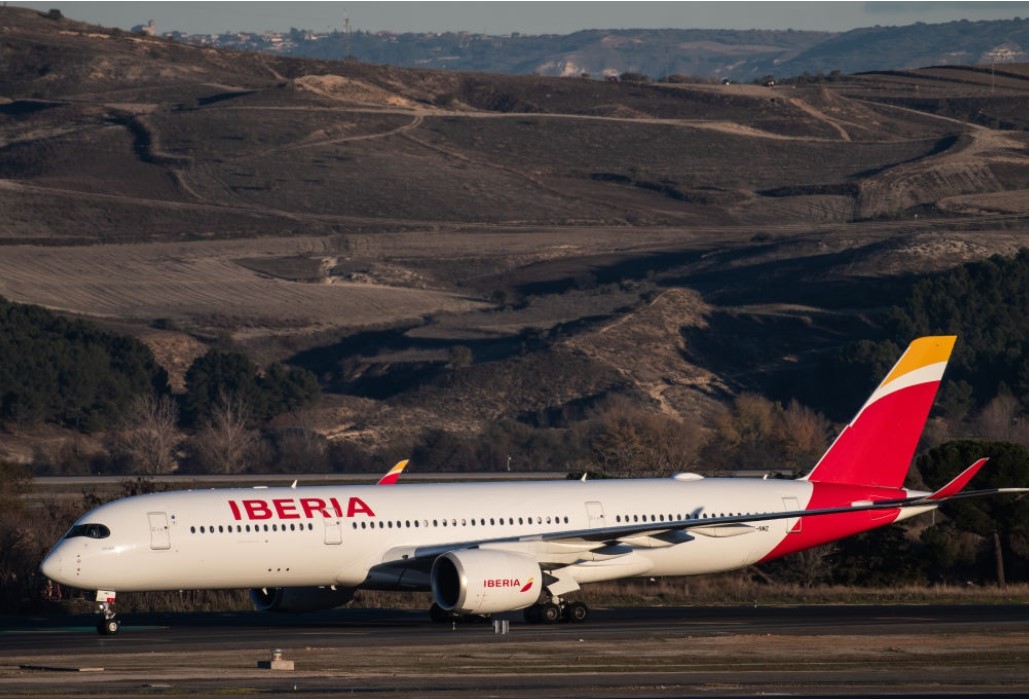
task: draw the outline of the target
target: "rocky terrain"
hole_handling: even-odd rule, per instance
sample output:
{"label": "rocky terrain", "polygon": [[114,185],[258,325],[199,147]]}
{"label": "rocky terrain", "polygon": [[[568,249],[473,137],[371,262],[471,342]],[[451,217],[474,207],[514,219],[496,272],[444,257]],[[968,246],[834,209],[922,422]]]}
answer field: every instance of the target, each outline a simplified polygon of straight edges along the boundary
{"label": "rocky terrain", "polygon": [[[92,26],[28,10],[2,7],[0,25],[0,296],[92,319],[143,337],[180,387],[185,366],[210,342],[227,336],[259,361],[284,360],[315,370],[327,394],[318,422],[325,435],[375,444],[426,426],[469,431],[503,417],[524,420],[620,394],[651,411],[678,416],[700,414],[739,391],[764,389],[770,376],[802,368],[812,355],[876,332],[882,315],[915,277],[1023,247],[1029,212],[1029,66],[1015,65],[895,71],[776,87],[630,83],[429,71],[211,50]],[[454,347],[468,348],[471,361],[454,363]]]}

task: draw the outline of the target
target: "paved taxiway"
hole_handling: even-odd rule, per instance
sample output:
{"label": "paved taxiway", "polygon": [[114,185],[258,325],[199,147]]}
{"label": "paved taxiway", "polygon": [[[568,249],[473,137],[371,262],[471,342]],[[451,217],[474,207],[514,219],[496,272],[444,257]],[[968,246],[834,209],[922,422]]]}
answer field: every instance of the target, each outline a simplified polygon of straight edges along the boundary
{"label": "paved taxiway", "polygon": [[[0,619],[0,695],[120,696],[259,694],[297,691],[309,696],[364,695],[368,696],[631,697],[787,693],[795,695],[892,694],[1029,695],[1029,606],[830,606],[775,608],[598,608],[586,625],[529,626],[512,614],[509,635],[493,635],[491,625],[433,625],[421,611],[349,610],[294,616],[247,613],[215,614],[126,614],[121,634],[105,638],[95,633],[93,616]],[[271,649],[282,649],[285,658],[297,662],[294,672],[257,670],[257,661],[269,659]]]}

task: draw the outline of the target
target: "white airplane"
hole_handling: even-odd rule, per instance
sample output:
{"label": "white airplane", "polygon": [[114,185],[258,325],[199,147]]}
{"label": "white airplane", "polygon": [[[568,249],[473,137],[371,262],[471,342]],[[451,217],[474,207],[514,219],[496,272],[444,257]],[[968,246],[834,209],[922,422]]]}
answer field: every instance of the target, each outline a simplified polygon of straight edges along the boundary
{"label": "white airplane", "polygon": [[258,610],[299,612],[340,607],[359,589],[431,590],[435,601],[431,610],[434,620],[524,610],[527,622],[585,621],[587,606],[565,598],[585,583],[643,576],[679,576],[726,571],[777,558],[930,511],[950,499],[988,494],[1029,492],[1029,487],[960,492],[987,460],[981,459],[935,493],[904,490],[903,483],[956,338],[945,336],[916,339],[809,474],[797,480],[714,478],[685,473],[668,478],[622,480],[288,487],[167,492],[129,497],[100,506],[81,517],[47,555],[40,568],[47,577],[66,586],[97,591],[100,633],[115,634],[121,625],[113,610],[117,591],[248,588]]}

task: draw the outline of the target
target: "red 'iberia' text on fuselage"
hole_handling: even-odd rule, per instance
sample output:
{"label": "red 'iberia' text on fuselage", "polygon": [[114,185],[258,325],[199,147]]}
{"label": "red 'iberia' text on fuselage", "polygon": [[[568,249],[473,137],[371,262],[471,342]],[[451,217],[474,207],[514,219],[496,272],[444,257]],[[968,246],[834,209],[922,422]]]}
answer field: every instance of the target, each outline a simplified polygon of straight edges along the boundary
{"label": "red 'iberia' text on fuselage", "polygon": [[368,504],[356,496],[347,499],[345,510],[339,499],[332,497],[326,499],[309,497],[311,498],[277,498],[269,500],[259,499],[228,500],[229,507],[235,520],[263,520],[275,518],[282,519],[301,519],[343,517],[351,518],[361,515],[372,517],[376,516]]}

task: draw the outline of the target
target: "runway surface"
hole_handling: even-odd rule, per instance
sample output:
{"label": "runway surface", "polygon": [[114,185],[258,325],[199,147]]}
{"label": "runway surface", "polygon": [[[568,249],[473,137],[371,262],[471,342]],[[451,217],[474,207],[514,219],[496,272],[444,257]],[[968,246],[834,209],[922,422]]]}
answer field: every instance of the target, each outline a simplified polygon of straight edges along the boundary
{"label": "runway surface", "polygon": [[[54,696],[256,695],[301,692],[308,696],[570,697],[729,696],[782,693],[798,696],[876,695],[977,696],[1029,695],[1029,606],[840,606],[697,608],[596,608],[587,624],[526,625],[517,614],[508,615],[511,633],[497,636],[489,624],[432,625],[423,611],[347,610],[292,616],[255,613],[125,614],[121,633],[107,638],[95,633],[96,616],[0,618],[0,696]],[[295,671],[258,670],[257,661],[269,659],[274,648],[296,663]]]}

